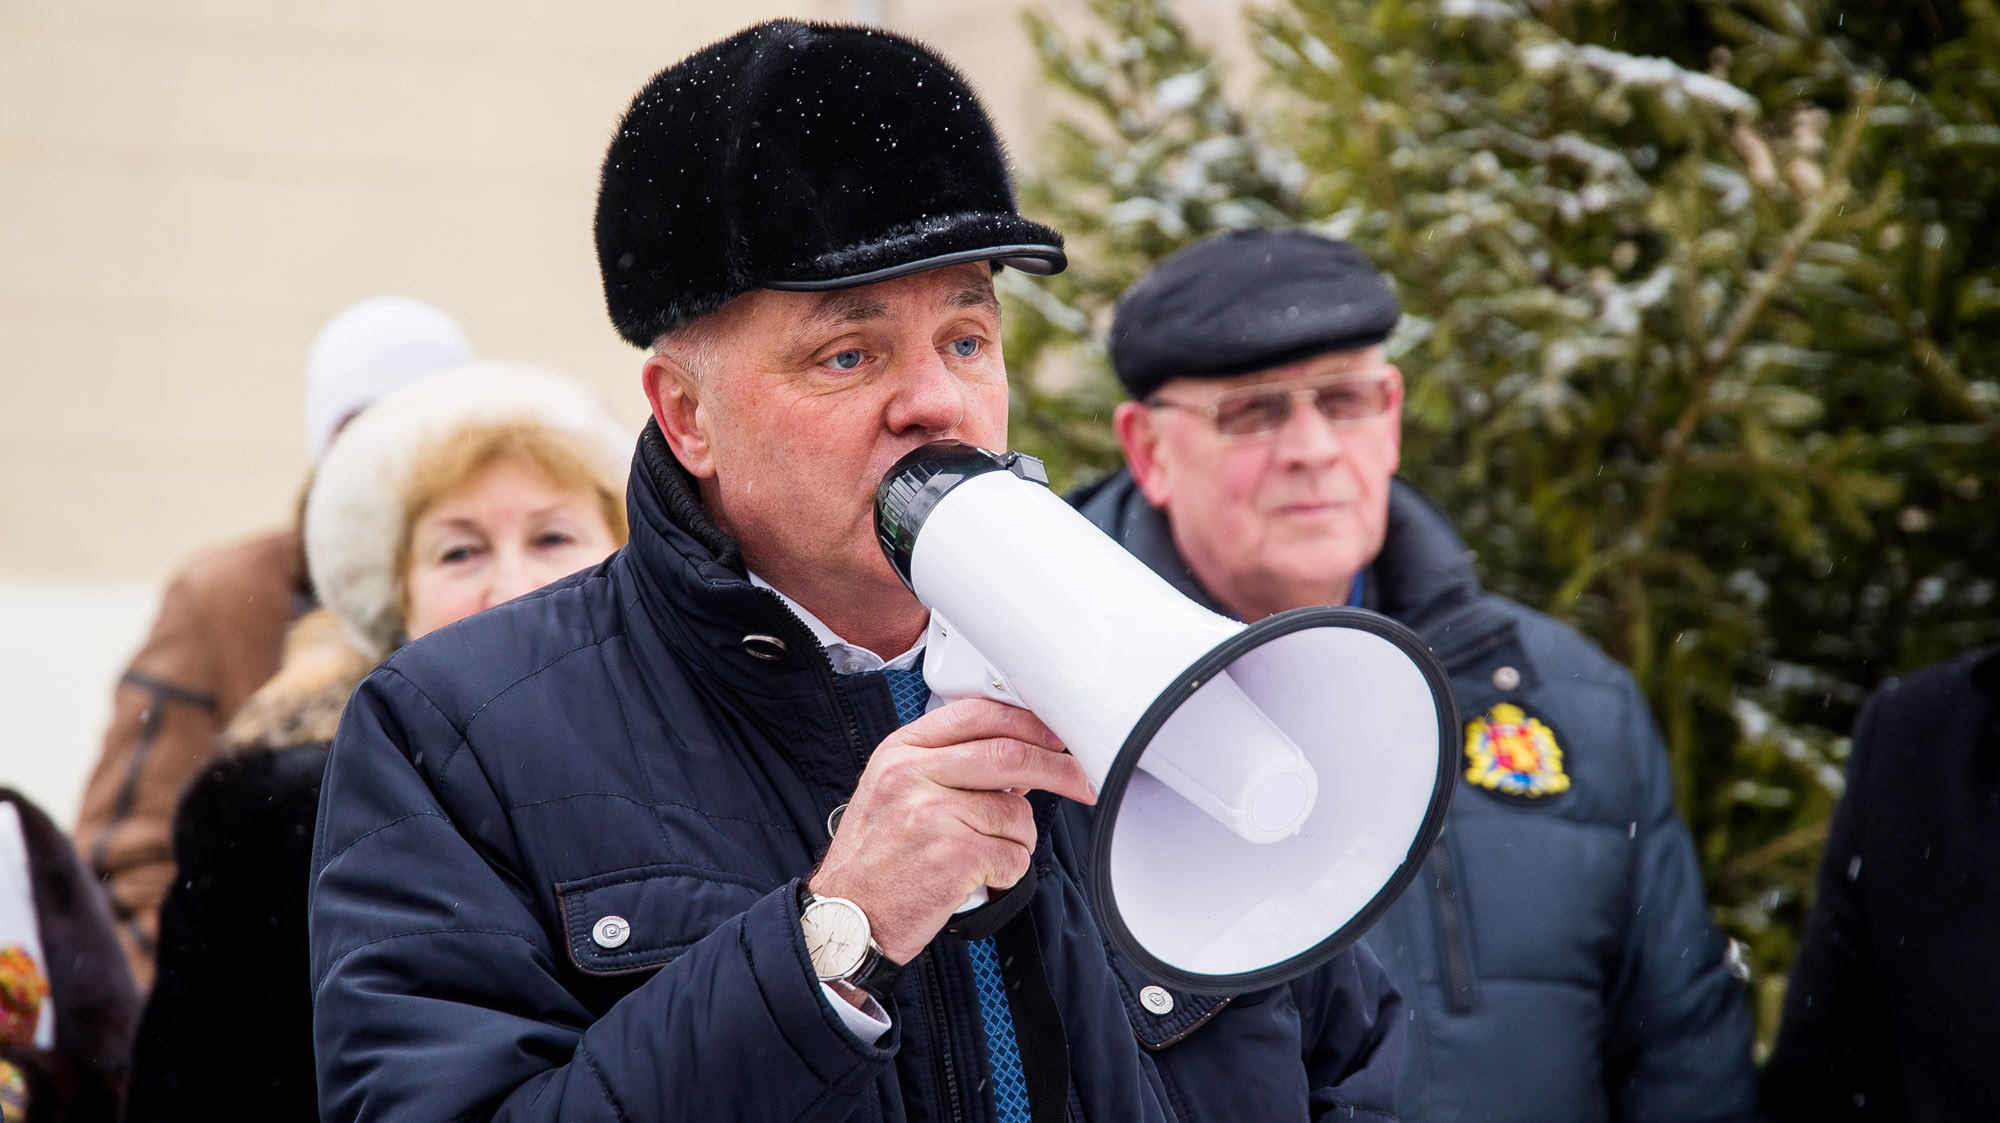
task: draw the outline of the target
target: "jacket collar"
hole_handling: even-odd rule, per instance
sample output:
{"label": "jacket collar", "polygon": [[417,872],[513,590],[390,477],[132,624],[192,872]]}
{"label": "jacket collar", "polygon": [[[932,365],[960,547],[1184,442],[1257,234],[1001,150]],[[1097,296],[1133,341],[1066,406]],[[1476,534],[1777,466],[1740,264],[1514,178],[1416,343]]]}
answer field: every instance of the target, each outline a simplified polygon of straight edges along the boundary
{"label": "jacket collar", "polygon": [[1122,467],[1117,472],[1075,491],[1067,498],[1084,516],[1151,568],[1183,595],[1220,615],[1233,615],[1203,588],[1173,544],[1170,527],[1164,513],[1148,502],[1127,469]]}
{"label": "jacket collar", "polygon": [[[1512,628],[1511,619],[1484,599],[1465,546],[1445,516],[1413,486],[1398,477],[1392,484],[1384,546],[1365,577],[1366,606],[1413,628],[1451,668],[1454,657],[1503,638]],[[1166,515],[1148,502],[1125,467],[1071,495],[1071,501],[1082,513],[1185,595],[1217,612],[1229,614],[1200,584],[1174,546]]]}
{"label": "jacket collar", "polygon": [[629,525],[628,565],[641,592],[636,610],[661,634],[675,655],[703,678],[726,689],[718,693],[754,698],[824,696],[832,672],[825,653],[810,628],[771,590],[751,583],[738,544],[705,513],[694,481],[670,451],[655,422],[649,421],[640,436],[627,491]]}

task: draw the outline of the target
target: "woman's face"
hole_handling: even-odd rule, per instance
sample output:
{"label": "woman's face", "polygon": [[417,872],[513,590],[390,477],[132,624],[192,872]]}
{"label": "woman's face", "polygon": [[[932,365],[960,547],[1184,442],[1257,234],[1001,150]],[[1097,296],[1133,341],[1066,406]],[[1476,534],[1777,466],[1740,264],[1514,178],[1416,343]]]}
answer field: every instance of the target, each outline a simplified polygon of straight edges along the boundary
{"label": "woman's face", "polygon": [[604,559],[618,544],[604,518],[597,494],[561,488],[533,463],[514,456],[493,461],[421,513],[412,528],[407,585],[407,632],[412,639],[535,589]]}

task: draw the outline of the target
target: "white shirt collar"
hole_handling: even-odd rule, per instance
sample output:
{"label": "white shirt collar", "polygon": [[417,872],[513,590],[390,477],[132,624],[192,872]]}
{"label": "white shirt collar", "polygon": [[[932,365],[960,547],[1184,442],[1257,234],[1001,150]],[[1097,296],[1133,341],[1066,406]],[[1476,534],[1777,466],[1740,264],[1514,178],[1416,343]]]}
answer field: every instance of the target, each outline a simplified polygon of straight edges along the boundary
{"label": "white shirt collar", "polygon": [[927,632],[919,637],[914,647],[887,661],[871,650],[848,642],[836,634],[822,621],[803,606],[770,584],[753,571],[747,575],[753,585],[770,590],[805,624],[826,652],[837,673],[849,674],[892,669],[900,670],[912,668],[924,649]]}

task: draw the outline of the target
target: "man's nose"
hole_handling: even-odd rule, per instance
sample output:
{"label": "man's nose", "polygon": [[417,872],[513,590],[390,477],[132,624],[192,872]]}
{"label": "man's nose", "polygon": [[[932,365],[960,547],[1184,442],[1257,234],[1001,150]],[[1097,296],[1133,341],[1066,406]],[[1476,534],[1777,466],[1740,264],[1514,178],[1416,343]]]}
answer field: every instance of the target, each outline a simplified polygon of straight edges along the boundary
{"label": "man's nose", "polygon": [[896,375],[894,395],[889,403],[886,419],[889,429],[894,432],[914,430],[942,434],[956,428],[964,417],[966,405],[964,385],[933,349],[925,348],[901,363]]}
{"label": "man's nose", "polygon": [[1306,464],[1327,462],[1338,458],[1344,449],[1339,426],[1321,413],[1314,398],[1306,395],[1294,395],[1292,411],[1274,435],[1274,455],[1285,462]]}

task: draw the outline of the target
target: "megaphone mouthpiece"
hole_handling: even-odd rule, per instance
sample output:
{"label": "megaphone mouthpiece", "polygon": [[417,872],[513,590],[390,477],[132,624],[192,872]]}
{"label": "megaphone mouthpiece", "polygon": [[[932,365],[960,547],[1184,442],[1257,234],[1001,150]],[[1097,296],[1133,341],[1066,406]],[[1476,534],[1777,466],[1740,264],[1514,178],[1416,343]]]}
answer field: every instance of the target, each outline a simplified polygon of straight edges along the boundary
{"label": "megaphone mouthpiece", "polygon": [[933,441],[905,455],[893,465],[878,487],[875,513],[878,541],[891,564],[907,586],[912,585],[911,562],[918,536],[932,511],[957,486],[983,474],[1005,471],[1046,488],[1049,482],[1042,461],[1018,452],[994,453],[965,441]]}

